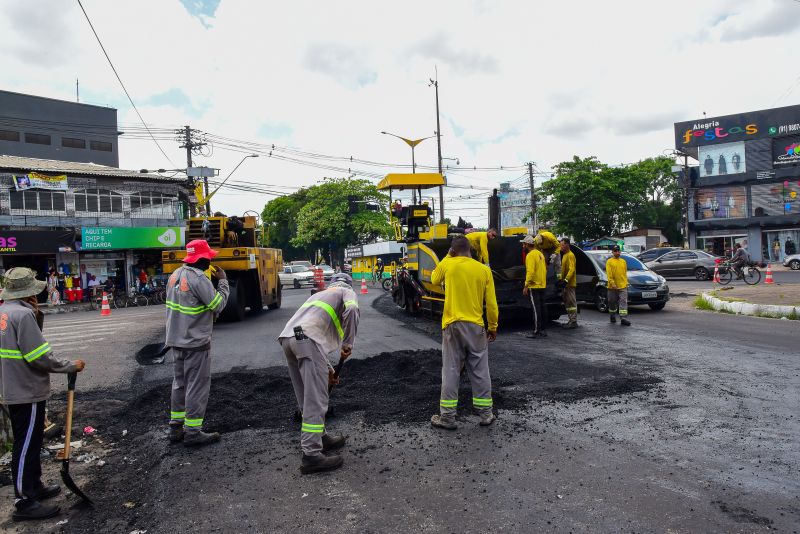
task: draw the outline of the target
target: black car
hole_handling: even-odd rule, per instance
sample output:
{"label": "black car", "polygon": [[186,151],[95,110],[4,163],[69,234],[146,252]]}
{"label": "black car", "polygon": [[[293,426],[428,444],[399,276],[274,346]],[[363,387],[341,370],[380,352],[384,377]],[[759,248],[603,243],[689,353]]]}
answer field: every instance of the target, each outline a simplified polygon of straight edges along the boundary
{"label": "black car", "polygon": [[[647,305],[654,310],[662,310],[669,299],[669,288],[665,279],[651,270],[635,257],[623,253],[621,257],[626,261],[628,269],[628,305]],[[577,292],[578,300],[595,304],[598,310],[604,312],[608,310],[607,285],[607,278],[605,270],[606,261],[613,255],[610,251],[586,251],[586,255],[590,258],[596,270],[597,276],[589,283],[578,283]]]}
{"label": "black car", "polygon": [[659,247],[655,248],[651,248],[640,253],[635,257],[643,263],[647,263],[653,261],[670,252],[674,250],[678,250],[678,247]]}

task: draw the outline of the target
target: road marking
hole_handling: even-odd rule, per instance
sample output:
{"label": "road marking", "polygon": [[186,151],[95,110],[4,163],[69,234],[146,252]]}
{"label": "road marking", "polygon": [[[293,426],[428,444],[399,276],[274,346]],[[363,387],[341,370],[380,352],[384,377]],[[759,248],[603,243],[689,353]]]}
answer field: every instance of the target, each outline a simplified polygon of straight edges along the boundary
{"label": "road marking", "polygon": [[[51,326],[49,325],[44,328],[44,332],[47,333],[52,331],[69,330],[73,330],[77,326],[94,326],[83,323],[81,324],[71,325],[59,325]],[[138,324],[134,321],[125,321],[127,322],[107,323],[105,324],[110,328],[115,328],[127,325]]]}

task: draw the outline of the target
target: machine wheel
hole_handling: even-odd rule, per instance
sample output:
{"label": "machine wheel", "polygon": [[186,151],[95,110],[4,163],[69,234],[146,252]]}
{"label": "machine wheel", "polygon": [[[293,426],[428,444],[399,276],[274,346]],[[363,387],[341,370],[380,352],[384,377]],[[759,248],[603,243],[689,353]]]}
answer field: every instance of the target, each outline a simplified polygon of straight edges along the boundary
{"label": "machine wheel", "polygon": [[705,281],[709,279],[710,278],[710,274],[708,270],[702,267],[697,267],[694,272],[695,278],[699,281]]}
{"label": "machine wheel", "polygon": [[663,302],[659,303],[651,303],[647,305],[651,308],[651,310],[658,311],[663,310],[666,304],[666,302]]}
{"label": "machine wheel", "polygon": [[227,304],[221,315],[224,319],[234,321],[241,321],[245,318],[246,308],[246,303],[245,284],[240,280],[229,280],[230,292]]}
{"label": "machine wheel", "polygon": [[298,279],[294,279],[293,282],[293,286],[295,289],[299,289],[301,288],[301,284],[299,280]]}
{"label": "machine wheel", "polygon": [[279,283],[276,290],[276,298],[274,302],[268,305],[268,309],[272,310],[280,308],[282,303],[282,287]]}
{"label": "machine wheel", "polygon": [[800,260],[792,260],[791,262],[790,260],[789,267],[793,270],[800,270]]}
{"label": "machine wheel", "polygon": [[595,296],[595,302],[594,302],[596,309],[602,313],[608,312],[608,302],[607,291],[604,289],[597,289]]}

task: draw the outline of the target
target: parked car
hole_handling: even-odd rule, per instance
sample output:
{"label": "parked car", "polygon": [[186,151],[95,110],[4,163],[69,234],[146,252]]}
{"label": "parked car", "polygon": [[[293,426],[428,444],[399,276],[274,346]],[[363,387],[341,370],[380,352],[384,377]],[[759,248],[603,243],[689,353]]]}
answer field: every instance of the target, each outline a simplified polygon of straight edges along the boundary
{"label": "parked car", "polygon": [[[626,254],[620,255],[626,262],[628,269],[628,305],[647,305],[653,310],[662,310],[669,299],[669,288],[665,279],[658,274],[648,269],[646,265],[633,256]],[[608,310],[607,279],[605,268],[606,261],[613,256],[609,251],[596,250],[598,251],[586,251],[586,255],[591,259],[597,274],[594,284],[578,284],[577,293],[578,300],[594,303],[598,310],[604,312]]]}
{"label": "parked car", "polygon": [[324,264],[320,264],[315,267],[322,269],[325,282],[326,281],[330,281],[335,271],[330,265]]}
{"label": "parked car", "polygon": [[645,263],[652,261],[670,252],[675,250],[679,250],[679,247],[659,247],[646,250],[638,254],[634,254],[636,258]]}
{"label": "parked car", "polygon": [[314,265],[309,261],[301,260],[296,260],[298,261],[293,261],[289,262],[289,265],[293,265],[304,266],[309,269],[313,268]]}
{"label": "parked car", "polygon": [[701,281],[710,280],[713,275],[717,257],[700,250],[688,250],[679,249],[670,252],[653,261],[646,262],[647,267],[653,271],[665,277],[688,277],[692,276]]}
{"label": "parked car", "polygon": [[790,255],[786,256],[783,262],[783,266],[789,267],[793,270],[800,270],[800,254]]}
{"label": "parked car", "polygon": [[312,270],[303,265],[291,265],[285,265],[282,273],[279,273],[279,277],[281,285],[291,285],[295,288],[299,288],[303,285],[309,285],[313,286],[314,282],[314,274]]}

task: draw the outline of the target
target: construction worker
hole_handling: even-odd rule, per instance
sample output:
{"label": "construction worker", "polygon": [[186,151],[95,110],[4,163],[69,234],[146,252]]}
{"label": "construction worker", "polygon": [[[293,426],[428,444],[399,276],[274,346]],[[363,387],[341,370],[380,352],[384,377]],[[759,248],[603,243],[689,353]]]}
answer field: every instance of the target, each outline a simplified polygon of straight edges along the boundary
{"label": "construction worker", "polygon": [[289,372],[299,409],[302,415],[301,438],[302,459],[300,468],[302,475],[338,469],[344,463],[341,455],[330,452],[344,446],[346,437],[329,435],[325,429],[325,416],[328,409],[329,386],[339,382],[326,355],[338,349],[342,360],[350,356],[357,331],[360,313],[355,293],[352,288],[352,278],[343,272],[332,275],[331,281],[326,289],[311,296],[290,319],[278,338],[287,360]]}
{"label": "construction worker", "polygon": [[469,241],[470,246],[476,260],[489,267],[489,259],[488,244],[489,240],[495,239],[498,235],[496,229],[492,228],[485,232],[473,232],[466,234],[466,237]]}
{"label": "construction worker", "polygon": [[628,297],[627,264],[625,260],[621,257],[621,251],[619,246],[616,245],[611,248],[613,257],[609,258],[606,263],[606,273],[608,281],[607,289],[608,293],[608,304],[611,323],[616,323],[616,315],[619,314],[621,326],[630,326],[631,324],[627,317],[628,313],[627,304]]}
{"label": "construction worker", "polygon": [[544,330],[547,321],[546,314],[546,307],[544,303],[547,269],[543,253],[535,247],[534,236],[527,235],[521,242],[526,252],[525,260],[526,268],[526,277],[522,294],[530,298],[533,315],[533,331],[525,337],[532,338],[546,337],[547,335]]}
{"label": "construction worker", "polygon": [[[173,444],[182,441],[185,446],[200,446],[220,441],[219,432],[207,433],[202,430],[210,389],[211,377],[211,339],[214,319],[225,307],[229,294],[229,285],[225,271],[216,265],[211,270],[211,261],[218,253],[210,248],[206,240],[192,240],[186,246],[187,255],[183,260],[184,264],[171,275],[168,281],[166,299],[166,345],[172,348],[174,359],[174,376],[171,398],[171,409],[168,438]],[[208,276],[204,272],[209,270],[218,282],[216,291]]]}
{"label": "construction worker", "polygon": [[[444,283],[445,299],[442,321],[442,380],[440,400],[440,414],[431,416],[431,426],[452,430],[457,428],[456,419],[461,369],[466,369],[472,389],[474,409],[480,414],[480,426],[492,425],[494,419],[488,358],[488,343],[496,340],[498,324],[498,310],[492,273],[489,268],[472,259],[470,255],[470,243],[464,236],[455,236],[452,241],[449,253],[434,270],[431,276],[431,283],[437,287]],[[488,330],[483,323],[484,305],[488,324]]]}
{"label": "construction worker", "polygon": [[570,248],[570,239],[565,237],[561,239],[561,263],[562,265],[560,285],[562,289],[563,300],[566,311],[568,315],[568,322],[563,325],[564,328],[573,329],[577,327],[576,274],[576,259]]}
{"label": "construction worker", "polygon": [[5,301],[0,310],[0,401],[7,409],[13,432],[11,468],[15,499],[15,506],[12,516],[13,521],[46,519],[57,515],[60,510],[58,506],[43,504],[39,501],[59,495],[61,488],[57,485],[45,486],[41,479],[40,453],[44,437],[46,401],[50,394],[50,373],[67,373],[83,371],[85,364],[82,360],[69,361],[56,358],[42,333],[40,321],[42,314],[38,307],[37,295],[46,288],[48,282],[36,280],[34,271],[25,267],[11,268],[6,272],[0,298]]}

